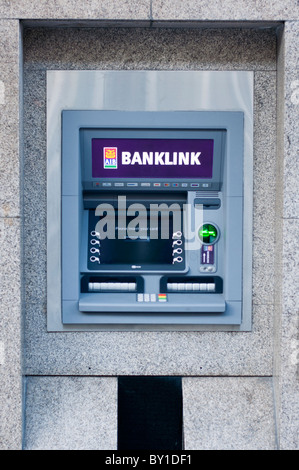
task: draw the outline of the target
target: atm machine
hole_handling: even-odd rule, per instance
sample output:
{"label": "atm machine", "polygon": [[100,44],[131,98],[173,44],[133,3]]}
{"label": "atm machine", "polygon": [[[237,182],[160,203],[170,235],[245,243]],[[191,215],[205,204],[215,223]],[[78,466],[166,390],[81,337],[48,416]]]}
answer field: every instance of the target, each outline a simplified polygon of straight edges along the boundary
{"label": "atm machine", "polygon": [[64,110],[62,114],[62,182],[61,221],[62,323],[69,325],[241,325],[243,309],[243,218],[244,189],[243,174],[244,142],[244,113],[237,111],[160,112],[148,111],[96,111]]}

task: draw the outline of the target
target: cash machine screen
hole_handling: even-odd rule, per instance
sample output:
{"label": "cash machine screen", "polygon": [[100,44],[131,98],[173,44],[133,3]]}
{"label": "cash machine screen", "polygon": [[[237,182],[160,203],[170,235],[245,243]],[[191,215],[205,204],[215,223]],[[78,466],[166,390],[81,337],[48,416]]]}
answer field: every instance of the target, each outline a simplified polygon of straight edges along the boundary
{"label": "cash machine screen", "polygon": [[[174,224],[172,216],[166,217],[163,221],[163,215],[159,215],[153,224],[148,213],[137,227],[129,228],[134,221],[134,217],[126,217],[126,223],[124,227],[119,221],[117,211],[115,211],[115,224],[113,228],[113,233],[107,234],[102,238],[97,231],[97,222],[101,219],[96,216],[94,211],[89,211],[89,234],[88,255],[89,261],[88,266],[90,270],[109,269],[107,270],[115,269],[116,264],[121,269],[129,269],[133,266],[149,270],[157,268],[169,270],[178,269],[183,269],[185,265],[184,260],[184,238],[180,231],[174,232]],[[95,259],[99,262],[95,263]]]}
{"label": "cash machine screen", "polygon": [[94,138],[92,141],[92,178],[159,178],[210,179],[213,175],[213,155],[214,139],[128,139],[104,139]]}

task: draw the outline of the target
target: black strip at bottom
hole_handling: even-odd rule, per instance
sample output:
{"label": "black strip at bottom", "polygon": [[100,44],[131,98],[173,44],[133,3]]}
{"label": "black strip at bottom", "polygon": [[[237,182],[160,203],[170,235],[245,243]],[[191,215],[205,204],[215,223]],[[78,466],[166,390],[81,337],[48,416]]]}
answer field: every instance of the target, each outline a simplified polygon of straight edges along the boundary
{"label": "black strip at bottom", "polygon": [[119,377],[118,382],[118,450],[181,450],[183,437],[182,426],[182,383],[180,377],[170,377],[133,376],[129,377]]}

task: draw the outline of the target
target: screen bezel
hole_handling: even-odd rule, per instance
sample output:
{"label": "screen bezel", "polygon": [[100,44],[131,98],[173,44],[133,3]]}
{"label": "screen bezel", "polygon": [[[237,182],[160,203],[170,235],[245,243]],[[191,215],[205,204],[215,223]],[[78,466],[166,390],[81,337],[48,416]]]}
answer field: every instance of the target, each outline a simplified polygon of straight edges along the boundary
{"label": "screen bezel", "polygon": [[[95,237],[90,234],[96,230],[96,225],[101,217],[106,218],[105,216],[100,216],[96,215],[94,209],[88,211],[88,240],[86,248],[87,254],[87,266],[89,271],[107,272],[112,271],[120,272],[130,270],[134,268],[141,272],[148,271],[152,272],[159,271],[163,272],[180,271],[184,271],[186,267],[185,240],[182,233],[181,239],[182,243],[180,246],[182,252],[179,256],[183,259],[178,263],[173,263],[173,259],[178,255],[171,253],[174,249],[173,242],[173,216],[169,212],[165,217],[164,221],[167,221],[169,230],[168,238],[161,238],[161,219],[162,215],[157,216],[158,230],[158,236],[151,239],[148,236],[146,240],[139,237],[131,239],[128,237],[120,237],[115,230],[115,236],[112,240],[99,238],[99,244],[97,245],[102,255],[95,255],[102,257],[107,258],[105,251],[107,251],[108,259],[112,252],[125,247],[128,243],[127,248],[138,248],[137,252],[147,247],[148,260],[141,260],[132,256],[131,262],[114,259],[108,262],[101,260],[100,264],[90,262],[90,240]],[[159,259],[159,255],[156,251],[161,251],[167,244],[168,258],[166,262],[164,258]],[[148,229],[147,234],[149,234],[150,226],[150,211],[147,209],[146,224]],[[135,218],[135,215],[130,216],[126,215],[126,223],[125,227],[127,231],[129,221]],[[149,250],[154,247],[156,250],[154,261],[150,257]],[[115,227],[118,227],[118,211],[115,211],[114,218]],[[117,253],[113,253],[111,258],[117,257]],[[181,223],[183,223],[182,216],[180,213]]]}
{"label": "screen bezel", "polygon": [[[140,183],[161,183],[162,189],[168,186],[174,189],[176,183],[180,183],[180,189],[183,182],[189,186],[198,184],[202,187],[220,190],[222,183],[223,164],[225,152],[225,141],[226,131],[223,129],[167,129],[121,128],[98,128],[94,129],[88,128],[80,128],[81,157],[81,165],[83,189],[92,190],[96,187],[97,182],[101,188],[101,183],[111,183],[111,188],[115,187],[115,183]],[[92,177],[92,140],[95,139],[177,139],[191,139],[214,140],[213,161],[213,169],[211,178],[144,178],[122,178],[118,177],[114,178],[96,177]]]}

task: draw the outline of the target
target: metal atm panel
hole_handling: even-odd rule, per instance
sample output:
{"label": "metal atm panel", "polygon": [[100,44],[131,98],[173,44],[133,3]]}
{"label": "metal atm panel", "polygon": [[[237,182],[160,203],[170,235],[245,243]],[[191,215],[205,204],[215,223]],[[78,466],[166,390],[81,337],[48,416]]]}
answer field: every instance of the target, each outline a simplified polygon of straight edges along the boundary
{"label": "metal atm panel", "polygon": [[[242,318],[243,226],[243,170],[244,120],[242,112],[153,112],[78,111],[67,110],[62,113],[62,318],[63,324],[184,325],[240,325]],[[165,219],[168,233],[163,232]]]}

